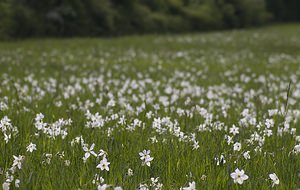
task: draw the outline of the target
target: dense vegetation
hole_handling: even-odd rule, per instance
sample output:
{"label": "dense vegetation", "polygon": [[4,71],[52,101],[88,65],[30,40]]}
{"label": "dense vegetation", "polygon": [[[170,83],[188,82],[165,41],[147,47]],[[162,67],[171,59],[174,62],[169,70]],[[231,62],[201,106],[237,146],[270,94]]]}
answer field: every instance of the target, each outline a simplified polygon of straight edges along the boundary
{"label": "dense vegetation", "polygon": [[4,190],[14,189],[27,190],[68,190],[72,189],[89,190],[174,190],[231,189],[258,189],[295,190],[300,188],[300,30],[300,25],[284,25],[248,30],[240,30],[202,34],[135,36],[106,39],[25,40],[17,42],[0,42],[0,184]]}
{"label": "dense vegetation", "polygon": [[299,1],[295,0],[267,0],[266,2],[263,0],[154,0],[82,0],[45,0],[41,1],[31,0],[1,0],[0,5],[0,38],[14,38],[53,36],[95,36],[102,35],[109,36],[135,33],[196,31],[217,29],[236,28],[263,24],[272,19],[282,21],[299,20]]}

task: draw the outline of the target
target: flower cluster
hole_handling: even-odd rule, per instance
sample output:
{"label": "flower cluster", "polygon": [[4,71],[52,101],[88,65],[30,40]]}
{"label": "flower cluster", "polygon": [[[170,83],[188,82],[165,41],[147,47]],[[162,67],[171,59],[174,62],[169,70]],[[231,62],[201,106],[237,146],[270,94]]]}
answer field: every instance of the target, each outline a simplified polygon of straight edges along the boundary
{"label": "flower cluster", "polygon": [[18,133],[18,128],[12,125],[11,120],[6,116],[4,116],[0,121],[0,128],[2,133],[4,137],[5,142],[8,143],[8,142],[11,138],[13,134],[14,135]]}
{"label": "flower cluster", "polygon": [[38,131],[41,132],[49,137],[54,139],[58,136],[61,136],[63,140],[68,134],[67,129],[68,128],[63,128],[72,124],[72,120],[70,119],[67,120],[61,119],[51,124],[46,123],[43,121],[44,117],[45,116],[41,113],[39,114],[37,114],[35,118],[35,126]]}

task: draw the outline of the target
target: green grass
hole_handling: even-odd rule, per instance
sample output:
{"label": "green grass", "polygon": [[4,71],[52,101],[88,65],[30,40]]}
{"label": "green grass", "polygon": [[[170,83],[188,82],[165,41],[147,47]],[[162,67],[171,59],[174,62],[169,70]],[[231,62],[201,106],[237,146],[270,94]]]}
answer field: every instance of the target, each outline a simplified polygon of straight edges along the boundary
{"label": "green grass", "polygon": [[[7,105],[9,109],[0,108],[0,120],[7,116],[18,129],[18,133],[12,133],[11,139],[5,144],[3,131],[0,135],[0,183],[3,184],[9,176],[13,176],[10,187],[15,190],[15,178],[20,180],[20,189],[97,189],[97,185],[92,183],[95,173],[104,178],[103,184],[109,184],[113,187],[120,186],[125,190],[136,189],[141,184],[147,184],[152,190],[150,177],[159,177],[159,182],[163,184],[163,189],[178,189],[189,186],[189,182],[195,181],[197,189],[300,189],[300,156],[293,150],[299,142],[300,96],[300,24],[271,26],[255,29],[196,34],[162,36],[158,35],[135,36],[112,39],[50,39],[0,43],[0,105]],[[68,133],[64,139],[60,136],[51,138],[35,128],[35,116],[40,113],[45,116],[44,122],[50,124],[62,118],[72,120],[72,124],[64,127]],[[91,155],[85,164],[82,159],[85,153],[81,143],[70,146],[73,139],[81,136],[89,147],[94,143],[96,153],[101,149],[108,153],[106,157],[110,163],[108,172],[96,168],[102,158],[97,158]],[[106,120],[101,128],[88,128],[86,114],[88,110],[93,114],[98,113]],[[243,169],[249,177],[242,185],[234,183],[230,175],[236,168]],[[150,156],[154,158],[150,166],[143,166],[138,153],[144,150],[151,150]],[[20,169],[11,170],[14,160],[13,156],[24,155]],[[267,119],[272,119],[275,125],[270,128],[272,135],[267,136],[264,131],[267,127],[265,123]],[[270,173],[275,173],[281,182],[273,187],[269,177]],[[154,118],[165,118],[159,130],[153,126]],[[228,132],[233,124],[239,128],[239,134],[234,136]],[[37,151],[27,152],[26,148],[31,142],[36,144]],[[218,166],[215,157],[225,156],[226,163]],[[257,134],[264,140],[249,142],[252,134]],[[233,151],[233,145],[236,141],[242,144],[241,151]],[[279,110],[278,114],[271,116],[267,113],[273,109]],[[228,144],[225,138],[230,134],[234,143]],[[250,159],[246,160],[242,154],[250,150]],[[46,154],[52,154],[51,163],[46,163]],[[127,123],[119,123],[119,119],[123,114]],[[140,126],[132,127],[135,119],[141,122]],[[193,141],[198,141],[199,149],[193,149]],[[107,105],[112,98],[116,104],[111,107]],[[118,114],[119,118],[108,120],[114,114]],[[284,128],[284,122],[287,129],[280,135],[279,130]],[[199,130],[199,126],[206,124],[206,130]],[[133,177],[127,174],[129,168],[133,170]],[[156,136],[157,142],[153,144],[150,138]],[[152,118],[146,117],[151,110]],[[245,127],[240,121],[247,120]],[[70,161],[70,166],[65,165],[66,160]],[[247,108],[248,114],[241,113]],[[256,122],[248,121],[255,118]],[[169,94],[167,89],[172,89]],[[178,128],[182,133],[178,134]]]}

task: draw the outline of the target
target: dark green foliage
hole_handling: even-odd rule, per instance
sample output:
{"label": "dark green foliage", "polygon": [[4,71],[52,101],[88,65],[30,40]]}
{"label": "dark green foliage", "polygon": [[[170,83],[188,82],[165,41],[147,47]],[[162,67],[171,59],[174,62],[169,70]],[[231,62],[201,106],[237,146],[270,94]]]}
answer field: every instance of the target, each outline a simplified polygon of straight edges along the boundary
{"label": "dark green foliage", "polygon": [[157,33],[168,32],[200,31],[217,29],[236,28],[259,25],[267,22],[271,17],[270,11],[273,13],[273,18],[280,20],[295,20],[299,19],[299,11],[296,11],[300,1],[294,0],[287,1],[283,0],[266,0],[267,8],[264,0],[45,0],[41,1],[33,0],[1,0],[0,5],[0,38],[48,37],[49,36],[63,37],[68,36],[111,36],[138,33],[146,33],[153,32]]}
{"label": "dark green foliage", "polygon": [[265,9],[265,2],[262,0],[217,0],[217,4],[223,16],[223,22],[227,28],[238,27],[244,27],[263,24],[264,23],[268,20],[270,19],[271,15]]}
{"label": "dark green foliage", "polygon": [[298,0],[266,0],[267,8],[267,9],[273,13],[273,19],[279,21],[300,21],[300,1]]}

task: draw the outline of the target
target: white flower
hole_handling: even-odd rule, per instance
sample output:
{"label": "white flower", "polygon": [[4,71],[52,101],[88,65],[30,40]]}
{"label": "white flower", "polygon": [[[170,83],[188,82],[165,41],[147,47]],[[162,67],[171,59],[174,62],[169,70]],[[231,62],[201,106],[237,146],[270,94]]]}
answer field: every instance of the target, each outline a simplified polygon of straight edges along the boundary
{"label": "white flower", "polygon": [[229,175],[233,178],[235,184],[236,183],[242,184],[244,180],[247,180],[248,178],[248,177],[244,172],[244,170],[239,170],[238,168],[234,171],[236,172],[234,172]]}
{"label": "white flower", "polygon": [[140,157],[140,158],[143,162],[142,165],[146,165],[150,167],[151,163],[151,162],[153,159],[154,158],[150,156],[150,150],[143,150],[143,151],[139,153]]}
{"label": "white flower", "polygon": [[42,113],[38,113],[40,114],[37,114],[35,119],[36,121],[40,121],[44,119],[44,115]]}
{"label": "white flower", "polygon": [[217,157],[215,159],[217,163],[217,167],[218,166],[221,164],[225,164],[226,162],[225,158],[223,154],[221,154],[220,159]]}
{"label": "white flower", "polygon": [[144,165],[147,165],[149,168],[151,164],[151,162],[153,159],[153,157],[147,156],[145,160],[144,161]]}
{"label": "white flower", "polygon": [[157,136],[152,136],[154,137],[150,137],[151,144],[152,143],[157,143],[158,141],[156,137]]}
{"label": "white flower", "polygon": [[149,190],[149,189],[147,184],[139,184],[138,190]]}
{"label": "white flower", "polygon": [[275,184],[278,185],[280,181],[279,180],[279,179],[275,173],[271,173],[273,174],[269,174],[269,177],[272,181],[272,188]]}
{"label": "white flower", "polygon": [[37,150],[36,145],[37,144],[30,143],[26,148],[27,152],[32,152],[36,150]]}
{"label": "white flower", "polygon": [[10,188],[10,183],[6,182],[5,181],[2,185],[3,190],[9,190]]}
{"label": "white flower", "polygon": [[95,174],[95,175],[92,181],[93,184],[102,184],[104,182],[104,178],[98,174]]}
{"label": "white flower", "polygon": [[0,102],[0,111],[3,111],[8,110],[8,107],[6,103],[4,102]]}
{"label": "white flower", "polygon": [[36,115],[35,120],[35,127],[39,130],[40,130],[44,129],[47,125],[48,124],[43,122],[44,116],[42,113],[40,113]]}
{"label": "white flower", "polygon": [[5,142],[8,143],[8,142],[14,134],[18,133],[18,131],[17,127],[13,126],[10,119],[6,116],[4,116],[0,121],[0,133],[1,131],[4,137]]}
{"label": "white flower", "polygon": [[24,156],[19,155],[18,157],[13,155],[14,160],[13,163],[13,167],[18,167],[16,168],[21,169],[22,166],[22,162],[24,158]]}
{"label": "white flower", "polygon": [[272,119],[266,119],[265,124],[267,128],[270,128],[274,126],[274,120]]}
{"label": "white flower", "polygon": [[199,147],[199,142],[197,141],[193,141],[194,145],[193,143],[193,150],[197,150],[200,146]]}
{"label": "white flower", "polygon": [[107,154],[107,152],[103,151],[105,150],[100,149],[98,155],[97,153],[97,158],[99,158],[103,156],[106,156]]}
{"label": "white flower", "polygon": [[227,143],[229,146],[232,142],[233,144],[233,139],[232,141],[233,137],[229,136],[228,137],[226,134],[225,139],[227,139]]}
{"label": "white flower", "polygon": [[19,188],[20,182],[19,178],[18,180],[17,178],[15,181],[15,187],[18,188]]}
{"label": "white flower", "polygon": [[268,137],[272,136],[273,132],[272,134],[272,130],[265,129],[264,131],[264,135],[268,136]]}
{"label": "white flower", "polygon": [[104,185],[98,185],[98,188],[96,189],[101,190],[105,190],[110,186],[106,184],[102,184]]}
{"label": "white flower", "polygon": [[156,178],[152,177],[151,176],[151,180],[150,178],[152,185],[155,185],[158,181],[159,177]]}
{"label": "white flower", "polygon": [[86,144],[85,146],[84,144],[83,148],[84,152],[85,150],[85,157],[84,155],[85,159],[89,158],[91,154],[95,156],[97,156],[97,154],[93,151],[95,144],[93,143],[90,147],[89,149]]}
{"label": "white flower", "polygon": [[50,164],[52,159],[52,154],[46,153],[45,156],[45,161],[42,161],[48,164]]}
{"label": "white flower", "polygon": [[298,145],[295,145],[294,150],[295,153],[299,153],[300,151],[300,144],[296,144]]}
{"label": "white flower", "polygon": [[65,166],[70,166],[70,162],[71,164],[70,160],[65,160],[64,162]]}
{"label": "white flower", "polygon": [[231,125],[233,126],[231,127],[229,133],[232,133],[234,135],[239,134],[239,127],[238,129],[235,125]]}
{"label": "white flower", "polygon": [[129,177],[130,176],[133,176],[133,170],[130,168],[129,168],[127,173]]}
{"label": "white flower", "polygon": [[97,166],[96,168],[100,168],[101,170],[105,170],[109,171],[109,166],[110,162],[107,161],[106,157],[103,157],[103,158]]}
{"label": "white flower", "polygon": [[241,143],[237,142],[234,144],[234,151],[240,151],[241,149]]}
{"label": "white flower", "polygon": [[246,153],[245,151],[243,155],[246,160],[250,159],[250,156],[249,152],[251,151],[246,151]]}
{"label": "white flower", "polygon": [[141,161],[142,159],[143,161],[146,157],[146,156],[150,154],[150,150],[146,151],[148,150],[143,150],[143,151],[139,153]]}
{"label": "white flower", "polygon": [[189,186],[187,187],[180,188],[183,190],[196,190],[196,185],[194,181],[193,182],[189,182]]}
{"label": "white flower", "polygon": [[123,190],[122,187],[118,186],[119,187],[115,187],[114,190]]}

